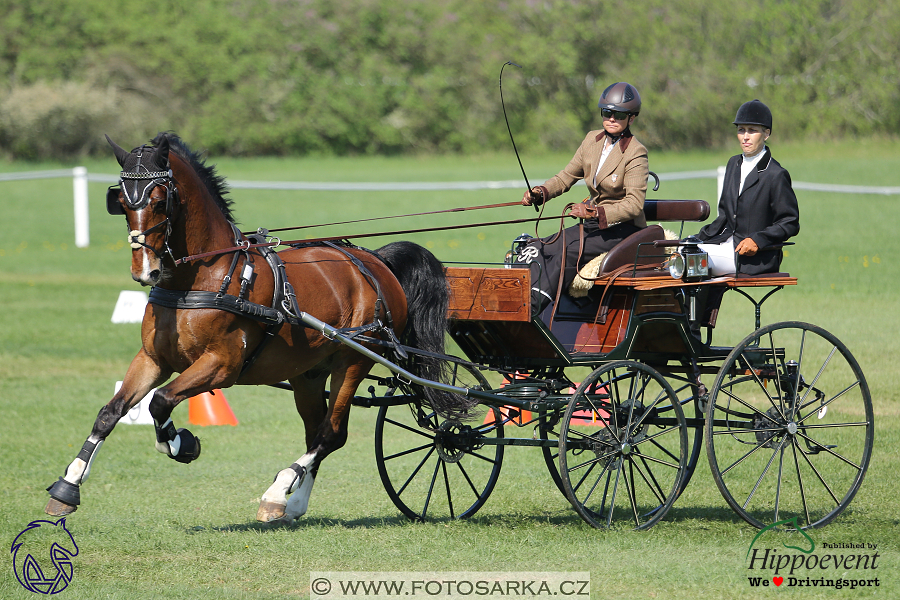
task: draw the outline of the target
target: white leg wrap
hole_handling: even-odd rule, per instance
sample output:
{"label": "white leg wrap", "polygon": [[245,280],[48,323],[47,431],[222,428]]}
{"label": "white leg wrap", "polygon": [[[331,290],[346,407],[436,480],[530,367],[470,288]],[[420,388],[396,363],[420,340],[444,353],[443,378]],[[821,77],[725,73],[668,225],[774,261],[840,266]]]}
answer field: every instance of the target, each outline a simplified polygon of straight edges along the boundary
{"label": "white leg wrap", "polygon": [[83,457],[84,448],[77,458],[68,466],[66,473],[63,479],[75,485],[79,485],[88,479],[93,461],[97,455],[104,441],[89,437],[87,442],[95,444],[95,445],[86,461]]}
{"label": "white leg wrap", "polygon": [[[314,478],[310,475],[309,466],[314,462],[315,454],[304,454],[295,464],[306,469],[302,478],[298,476],[296,471],[290,467],[282,470],[277,474],[275,480],[262,496],[261,501],[282,505],[287,504],[289,509],[295,503],[294,497],[305,492],[306,498],[302,502],[299,496],[295,502],[301,504],[303,510],[297,516],[305,513]],[[286,498],[291,495],[290,501]]]}
{"label": "white leg wrap", "polygon": [[298,479],[296,474],[292,469],[288,468],[279,472],[271,486],[266,490],[261,499],[262,502],[269,502],[281,505],[286,504],[287,500],[287,495]]}
{"label": "white leg wrap", "polygon": [[298,490],[289,496],[286,506],[285,515],[282,520],[289,523],[307,512],[310,497],[314,482],[314,475],[309,471],[307,471],[301,481]]}

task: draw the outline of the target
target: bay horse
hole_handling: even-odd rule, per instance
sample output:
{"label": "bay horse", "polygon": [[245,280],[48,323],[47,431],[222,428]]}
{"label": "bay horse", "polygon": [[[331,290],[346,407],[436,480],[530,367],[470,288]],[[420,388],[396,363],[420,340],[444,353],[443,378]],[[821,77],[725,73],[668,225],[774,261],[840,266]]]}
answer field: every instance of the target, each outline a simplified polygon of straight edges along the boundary
{"label": "bay horse", "polygon": [[[142,346],[128,368],[121,388],[100,411],[84,446],[59,480],[48,488],[51,497],[44,511],[58,517],[75,511],[80,502],[80,491],[100,448],[122,416],[158,385],[148,408],[155,425],[157,450],[180,463],[190,463],[200,455],[200,441],[186,429],[176,429],[170,414],[181,401],[204,392],[234,385],[262,385],[290,381],[297,409],[305,428],[306,453],[278,474],[261,498],[257,519],[264,522],[279,520],[289,522],[305,513],[321,460],[345,444],[351,399],[375,361],[305,325],[297,317],[301,311],[343,331],[363,334],[364,346],[381,354],[394,350],[412,374],[439,382],[443,372],[439,358],[407,354],[403,349],[411,347],[442,355],[447,316],[448,292],[443,266],[427,249],[410,242],[396,242],[374,252],[344,244],[306,245],[275,253],[264,245],[265,236],[246,238],[234,225],[224,179],[174,133],[166,132],[128,153],[107,137],[122,171],[119,185],[107,197],[108,212],[125,216],[131,253],[132,279],[152,289],[141,327]],[[424,387],[425,402],[442,414],[465,414],[473,401]]]}

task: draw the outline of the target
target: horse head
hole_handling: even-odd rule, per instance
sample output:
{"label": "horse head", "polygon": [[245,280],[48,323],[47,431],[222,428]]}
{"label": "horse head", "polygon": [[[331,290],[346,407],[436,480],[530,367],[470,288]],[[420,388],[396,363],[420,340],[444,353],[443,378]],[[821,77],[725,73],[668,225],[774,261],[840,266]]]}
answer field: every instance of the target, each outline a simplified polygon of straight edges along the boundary
{"label": "horse head", "polygon": [[111,187],[107,196],[107,207],[109,214],[125,214],[129,232],[127,240],[132,249],[132,278],[142,284],[153,286],[160,282],[163,272],[163,260],[166,255],[172,256],[168,243],[179,202],[169,159],[169,138],[163,134],[154,139],[155,145],[142,145],[128,153],[106,136],[122,169],[118,187]]}

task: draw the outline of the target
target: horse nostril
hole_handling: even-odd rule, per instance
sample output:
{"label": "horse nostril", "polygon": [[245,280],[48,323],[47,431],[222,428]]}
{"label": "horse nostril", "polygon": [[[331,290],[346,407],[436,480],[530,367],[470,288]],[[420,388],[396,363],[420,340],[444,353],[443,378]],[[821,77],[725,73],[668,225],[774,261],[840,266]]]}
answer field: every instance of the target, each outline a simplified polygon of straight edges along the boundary
{"label": "horse nostril", "polygon": [[149,273],[150,280],[155,282],[159,279],[160,275],[160,270],[156,269],[158,270],[154,270]]}

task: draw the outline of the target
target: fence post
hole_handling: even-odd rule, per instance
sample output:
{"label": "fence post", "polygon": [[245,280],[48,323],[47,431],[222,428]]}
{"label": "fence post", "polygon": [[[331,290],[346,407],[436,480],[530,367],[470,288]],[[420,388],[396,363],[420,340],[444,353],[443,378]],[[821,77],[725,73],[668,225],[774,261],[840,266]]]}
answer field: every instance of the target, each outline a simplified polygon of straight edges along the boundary
{"label": "fence post", "polygon": [[724,184],[724,179],[726,170],[726,166],[719,166],[717,169],[717,194],[716,198],[717,206],[722,195]]}
{"label": "fence post", "polygon": [[87,170],[84,166],[73,167],[74,209],[75,237],[75,246],[81,248],[89,246],[89,220],[88,197],[88,185]]}

